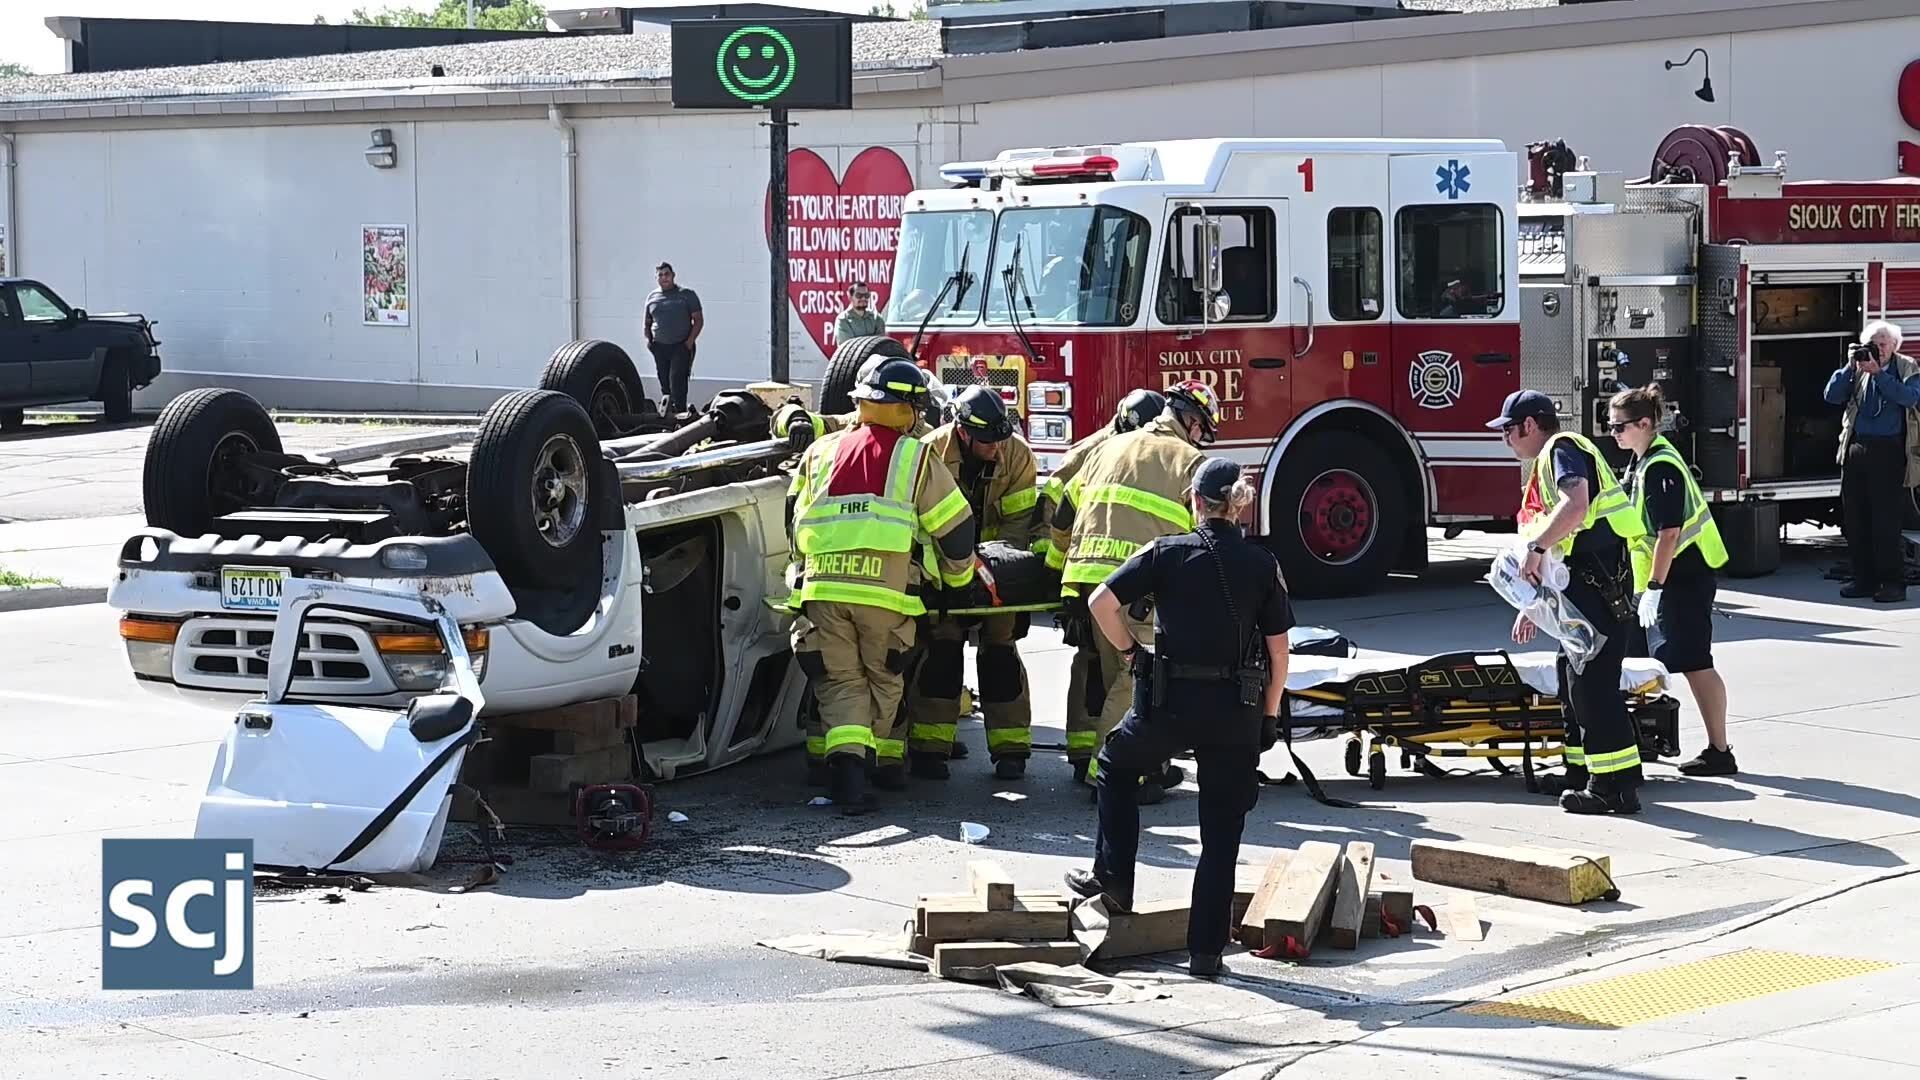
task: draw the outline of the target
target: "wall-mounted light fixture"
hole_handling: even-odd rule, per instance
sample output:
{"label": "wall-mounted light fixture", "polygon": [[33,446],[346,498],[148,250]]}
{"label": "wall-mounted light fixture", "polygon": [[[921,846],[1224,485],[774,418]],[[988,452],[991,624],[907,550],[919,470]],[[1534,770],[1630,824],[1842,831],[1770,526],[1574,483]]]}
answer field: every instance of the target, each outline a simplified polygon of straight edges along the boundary
{"label": "wall-mounted light fixture", "polygon": [[387,128],[376,128],[371,131],[372,144],[363,152],[369,164],[376,168],[389,169],[397,166],[397,148],[394,143],[391,130]]}
{"label": "wall-mounted light fixture", "polygon": [[1688,66],[1695,55],[1702,57],[1704,75],[1702,84],[1695,94],[1701,101],[1712,103],[1715,99],[1710,77],[1710,57],[1704,49],[1695,47],[1685,60],[1679,62],[1665,61],[1665,69],[1670,70],[1676,67]]}

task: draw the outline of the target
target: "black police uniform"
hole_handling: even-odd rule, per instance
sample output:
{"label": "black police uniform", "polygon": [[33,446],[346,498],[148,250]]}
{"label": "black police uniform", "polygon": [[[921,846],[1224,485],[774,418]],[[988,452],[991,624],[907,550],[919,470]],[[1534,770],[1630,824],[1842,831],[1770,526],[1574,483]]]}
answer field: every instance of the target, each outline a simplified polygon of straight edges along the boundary
{"label": "black police uniform", "polygon": [[1099,751],[1099,823],[1094,874],[1105,892],[1131,906],[1139,828],[1137,796],[1142,777],[1190,749],[1198,765],[1201,855],[1193,886],[1188,943],[1192,955],[1218,957],[1228,941],[1237,856],[1245,817],[1258,799],[1257,767],[1262,748],[1262,705],[1244,705],[1236,672],[1251,647],[1264,657],[1264,636],[1285,634],[1295,623],[1274,556],[1244,539],[1238,526],[1223,519],[1208,519],[1190,533],[1162,537],[1136,553],[1107,579],[1104,586],[1126,607],[1151,594],[1154,599],[1158,669],[1165,680],[1156,702],[1143,679],[1136,678],[1135,702]]}

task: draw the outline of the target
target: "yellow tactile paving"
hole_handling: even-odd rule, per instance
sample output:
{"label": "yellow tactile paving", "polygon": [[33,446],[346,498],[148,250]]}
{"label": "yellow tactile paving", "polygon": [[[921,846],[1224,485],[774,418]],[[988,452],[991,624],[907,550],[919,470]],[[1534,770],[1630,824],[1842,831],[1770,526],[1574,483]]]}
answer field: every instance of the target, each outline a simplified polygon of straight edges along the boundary
{"label": "yellow tactile paving", "polygon": [[1895,967],[1892,963],[1764,950],[1745,950],[1701,960],[1678,964],[1651,971],[1613,977],[1579,985],[1466,1007],[1464,1013],[1527,1020],[1558,1025],[1622,1028],[1666,1016],[1698,1011],[1829,981],[1853,977]]}

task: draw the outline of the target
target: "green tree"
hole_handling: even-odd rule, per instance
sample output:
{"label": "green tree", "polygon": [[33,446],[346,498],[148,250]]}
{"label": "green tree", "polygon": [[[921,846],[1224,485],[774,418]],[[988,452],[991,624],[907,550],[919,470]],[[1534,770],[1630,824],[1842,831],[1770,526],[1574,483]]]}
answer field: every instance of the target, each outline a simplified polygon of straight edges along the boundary
{"label": "green tree", "polygon": [[914,0],[913,5],[904,16],[899,14],[891,0],[885,3],[872,3],[867,14],[871,16],[890,18],[904,18],[916,20],[923,20],[929,17],[923,0]]}
{"label": "green tree", "polygon": [[[364,8],[356,8],[344,22],[348,25],[453,28],[466,27],[466,0],[440,0],[431,12],[408,8],[385,8],[376,13]],[[533,0],[474,0],[476,28],[495,30],[547,30],[545,9]]]}
{"label": "green tree", "polygon": [[0,78],[18,77],[32,75],[30,69],[23,65],[11,62],[0,62]]}

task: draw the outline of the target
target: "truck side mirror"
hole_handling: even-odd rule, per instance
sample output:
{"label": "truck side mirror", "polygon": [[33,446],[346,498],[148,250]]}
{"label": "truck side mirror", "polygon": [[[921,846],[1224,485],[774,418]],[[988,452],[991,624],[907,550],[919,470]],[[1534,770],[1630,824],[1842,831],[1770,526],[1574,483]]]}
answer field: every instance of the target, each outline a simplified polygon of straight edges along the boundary
{"label": "truck side mirror", "polygon": [[88,315],[85,309],[79,308],[75,308],[72,312],[70,320],[74,322],[80,322],[88,319]]}
{"label": "truck side mirror", "polygon": [[1208,294],[1221,292],[1223,285],[1223,274],[1221,254],[1220,223],[1216,218],[1201,216],[1191,234],[1191,241],[1186,256],[1185,276],[1191,277],[1197,290]]}

